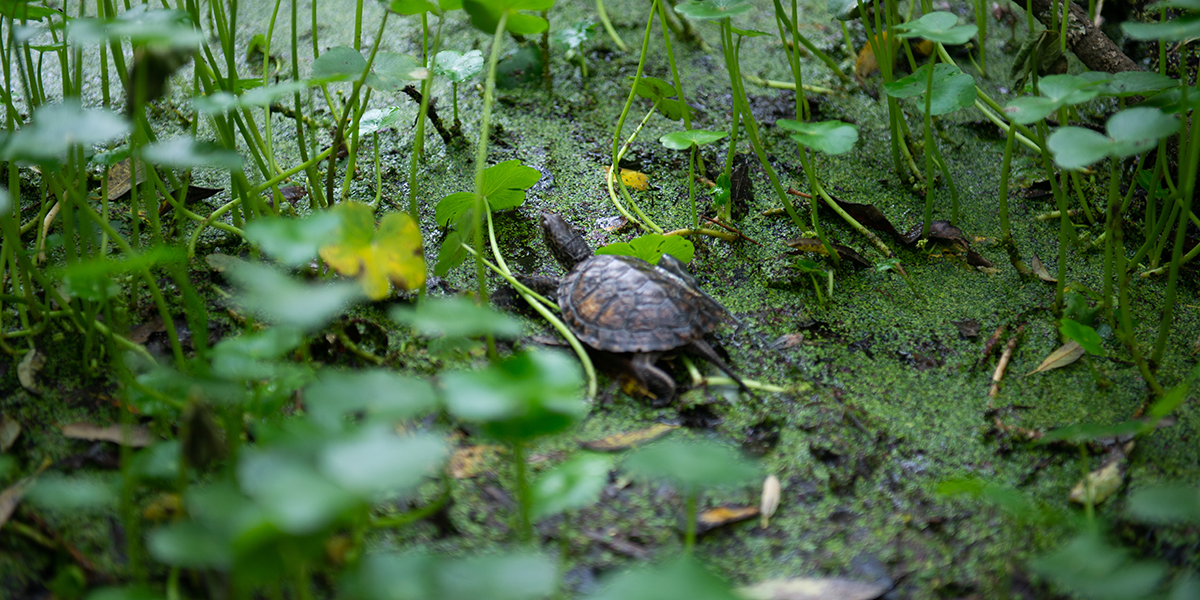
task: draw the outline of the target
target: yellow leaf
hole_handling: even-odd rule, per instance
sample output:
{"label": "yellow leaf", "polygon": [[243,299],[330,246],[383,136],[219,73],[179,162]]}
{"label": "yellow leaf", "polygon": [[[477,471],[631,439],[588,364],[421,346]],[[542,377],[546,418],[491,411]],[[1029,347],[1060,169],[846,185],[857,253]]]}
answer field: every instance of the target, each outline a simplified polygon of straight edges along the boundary
{"label": "yellow leaf", "polygon": [[582,448],[598,452],[615,452],[625,450],[657,439],[677,428],[677,425],[659,423],[645,429],[611,435],[598,440],[584,441],[579,442]]}
{"label": "yellow leaf", "polygon": [[625,186],[630,187],[639,191],[644,191],[649,189],[649,180],[647,175],[643,173],[629,169],[623,169],[620,170],[622,180]]}
{"label": "yellow leaf", "polygon": [[703,533],[722,526],[749,519],[760,514],[760,509],[756,506],[720,506],[701,512],[697,517],[696,529],[698,533]]}
{"label": "yellow leaf", "polygon": [[319,248],[320,257],[341,275],[358,277],[366,295],[374,301],[387,297],[392,286],[401,289],[415,289],[424,284],[426,271],[419,228],[406,213],[391,213],[384,217],[376,231],[374,225],[373,211],[368,205],[348,201],[335,208],[342,221],[338,242]]}

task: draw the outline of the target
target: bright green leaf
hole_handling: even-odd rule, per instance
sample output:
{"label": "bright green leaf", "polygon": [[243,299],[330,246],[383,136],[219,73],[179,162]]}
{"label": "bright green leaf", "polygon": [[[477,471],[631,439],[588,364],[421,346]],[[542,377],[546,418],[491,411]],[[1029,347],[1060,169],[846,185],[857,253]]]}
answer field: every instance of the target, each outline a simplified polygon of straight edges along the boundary
{"label": "bright green leaf", "polygon": [[660,143],[669,149],[682,150],[697,146],[705,145],[719,140],[728,136],[728,132],[696,129],[673,132],[664,135],[659,138]]}
{"label": "bright green leaf", "polygon": [[233,550],[229,542],[210,529],[195,521],[183,521],[170,524],[150,532],[147,541],[147,551],[159,562],[177,567],[202,569],[207,568],[227,569],[233,563]]}
{"label": "bright green leaf", "polygon": [[586,600],[740,600],[741,596],[735,595],[727,582],[710,573],[694,558],[687,554],[661,565],[629,569],[616,575],[598,593],[588,596]]}
{"label": "bright green leaf", "polygon": [[680,236],[666,236],[659,234],[644,234],[627,243],[621,242],[606,245],[596,250],[596,254],[621,255],[637,257],[651,264],[657,265],[663,254],[669,254],[685,264],[690,262],[694,255],[694,245],[688,240]]}
{"label": "bright green leaf", "polygon": [[531,515],[534,521],[569,510],[574,510],[594,504],[607,484],[609,472],[612,468],[614,460],[612,456],[592,453],[583,453],[545,473],[533,484],[531,496]]}
{"label": "bright green leaf", "polygon": [[509,339],[520,336],[523,330],[520,323],[511,317],[461,297],[437,298],[427,297],[414,308],[399,306],[394,307],[389,313],[393,320],[411,326],[424,336],[445,336],[472,337],[490,334]]}
{"label": "bright green leaf", "polygon": [[855,126],[838,121],[827,121],[811,123],[805,122],[799,122],[787,119],[778,119],[776,125],[793,132],[790,137],[795,141],[809,148],[833,155],[840,154],[850,151],[858,141],[858,131]]}
{"label": "bright green leaf", "polygon": [[313,533],[327,526],[359,503],[355,496],[322,476],[312,467],[301,460],[298,454],[281,449],[269,450],[250,446],[244,450],[237,468],[238,484],[266,513],[272,524],[291,535],[304,535]]}
{"label": "bright green leaf", "polygon": [[[963,72],[953,65],[940,63],[935,66],[932,87],[931,114],[936,116],[945,114],[974,105],[976,97],[976,86],[973,77]],[[928,85],[928,65],[924,65],[912,74],[894,82],[883,85],[888,96],[899,98],[919,97],[924,95]],[[917,105],[924,111],[924,100],[920,100]]]}
{"label": "bright green leaf", "polygon": [[321,211],[303,218],[275,217],[258,218],[246,224],[243,236],[252,243],[257,245],[269,255],[287,265],[295,267],[306,266],[315,259],[320,247],[336,239],[340,222],[336,215],[327,211]]}
{"label": "bright green leaf", "polygon": [[718,20],[751,11],[755,7],[747,0],[693,0],[686,3],[682,3],[675,6],[677,12],[691,19],[704,20]]}
{"label": "bright green leaf", "polygon": [[113,112],[103,109],[83,109],[78,100],[70,99],[60,103],[43,105],[35,110],[31,124],[21,128],[9,136],[2,153],[5,159],[30,161],[44,164],[53,163],[64,158],[70,148],[79,144],[89,151],[91,145],[107,142],[128,133],[129,125],[125,119]]}
{"label": "bright green leaf", "polygon": [[761,474],[757,467],[730,447],[710,441],[689,441],[670,440],[632,451],[626,460],[624,465],[627,470],[636,475],[652,479],[665,479],[681,487],[687,494],[706,487],[747,483],[758,478]]}
{"label": "bright green leaf", "polygon": [[361,53],[353,48],[342,46],[337,46],[324,51],[312,64],[313,79],[319,82],[325,82],[344,81],[356,79],[362,75],[366,68],[367,64]]}
{"label": "bright green leaf", "polygon": [[[676,96],[677,92],[673,85],[660,78],[644,76],[637,80],[637,84],[634,89],[635,93],[640,97],[655,100]],[[633,80],[632,75],[628,79]]]}
{"label": "bright green leaf", "polygon": [[318,458],[319,469],[323,475],[366,500],[376,500],[385,494],[407,492],[435,473],[446,457],[447,451],[445,442],[438,436],[427,434],[400,437],[383,426],[366,428],[351,438],[329,444],[322,450]]}
{"label": "bright green leaf", "polygon": [[1093,328],[1079,323],[1069,318],[1064,318],[1060,324],[1059,329],[1062,335],[1077,342],[1090,354],[1098,356],[1104,356],[1101,338]]}
{"label": "bright green leaf", "polygon": [[1129,498],[1128,510],[1131,516],[1143,522],[1166,525],[1186,523],[1200,524],[1200,487],[1175,484],[1173,485],[1162,485],[1136,491]]}
{"label": "bright green leaf", "polygon": [[422,79],[426,77],[426,72],[417,59],[409,55],[381,51],[376,53],[375,60],[365,81],[366,85],[379,90],[389,92],[399,92],[411,81]]}
{"label": "bright green leaf", "polygon": [[265,265],[244,262],[227,271],[227,276],[240,288],[233,301],[243,309],[261,316],[272,323],[308,330],[321,327],[335,316],[342,313],[352,303],[363,295],[357,286],[344,283],[302,283]]}
{"label": "bright green leaf", "polygon": [[1058,428],[1050,431],[1037,441],[1038,444],[1047,444],[1055,442],[1064,442],[1073,445],[1077,445],[1101,439],[1140,434],[1148,428],[1147,424],[1141,421],[1126,421],[1111,425],[1103,425],[1087,423]]}
{"label": "bright green leaf", "polygon": [[34,504],[51,511],[69,513],[107,509],[116,505],[118,498],[116,490],[112,482],[90,477],[69,477],[58,474],[46,474],[39,478],[27,492],[25,498]]}
{"label": "bright green leaf", "polygon": [[435,5],[427,0],[393,0],[386,6],[390,11],[403,15],[416,15],[429,12],[436,14],[440,13],[439,7]]}
{"label": "bright green leaf", "polygon": [[382,109],[370,109],[365,112],[359,122],[359,136],[366,136],[391,127],[395,125],[403,116],[403,112],[397,107],[393,106]]}
{"label": "bright green leaf", "polygon": [[157,165],[179,169],[189,169],[201,167],[208,167],[234,171],[242,168],[242,156],[237,152],[210,142],[201,142],[190,136],[181,136],[170,140],[157,142],[146,146],[143,150],[145,159],[149,162]]}

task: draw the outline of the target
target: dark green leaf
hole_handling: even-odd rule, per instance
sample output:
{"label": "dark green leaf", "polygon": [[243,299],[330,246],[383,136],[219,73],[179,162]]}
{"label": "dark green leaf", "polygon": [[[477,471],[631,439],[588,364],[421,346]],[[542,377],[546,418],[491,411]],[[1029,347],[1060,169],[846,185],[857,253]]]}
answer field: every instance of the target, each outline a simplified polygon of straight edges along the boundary
{"label": "dark green leaf", "polygon": [[827,11],[836,19],[840,21],[849,21],[858,18],[860,14],[859,5],[859,0],[828,0],[827,5]]}
{"label": "dark green leaf", "polygon": [[435,275],[441,277],[446,275],[451,270],[462,264],[469,254],[463,245],[473,243],[473,232],[474,228],[473,209],[468,208],[461,213],[456,221],[454,230],[447,234],[439,250],[438,260],[434,270]]}
{"label": "dark green leaf", "polygon": [[[1110,75],[1108,74],[1101,86],[1102,94],[1120,97],[1127,97],[1137,95],[1145,95],[1162,91],[1179,86],[1179,81],[1156,72],[1138,71],[1127,71]],[[1086,78],[1096,72],[1086,72],[1081,75]]]}
{"label": "dark green leaf", "polygon": [[444,227],[448,227],[451,222],[455,221],[472,208],[474,204],[475,194],[471,192],[460,192],[445,196],[437,203],[435,211],[435,219],[439,226]]}
{"label": "dark green leaf", "polygon": [[302,283],[265,265],[252,263],[242,263],[231,268],[226,274],[239,288],[233,302],[243,309],[261,316],[272,323],[307,330],[319,328],[364,296],[361,287],[351,282],[319,283]]}
{"label": "dark green leaf", "polygon": [[1031,562],[1030,567],[1036,572],[1057,584],[1082,596],[1102,600],[1121,600],[1144,597],[1156,588],[1166,571],[1165,565],[1156,562],[1131,560],[1129,550],[1110,546],[1095,534],[1083,534],[1058,549]]}
{"label": "dark green leaf", "polygon": [[1111,140],[1104,135],[1088,129],[1070,126],[1058,129],[1048,138],[1047,145],[1056,164],[1065,169],[1080,169],[1108,157],[1113,147]]}
{"label": "dark green leaf", "polygon": [[1125,22],[1121,24],[1122,29],[1132,38],[1142,40],[1182,41],[1194,38],[1200,37],[1200,16],[1188,16],[1186,17],[1177,17],[1162,23],[1149,23]]}
{"label": "dark green leaf", "polygon": [[485,557],[447,558],[424,555],[388,555],[368,555],[347,578],[342,594],[352,600],[538,600],[548,597],[555,589],[557,574],[554,563],[542,556],[529,554],[513,554]]}
{"label": "dark green leaf", "polygon": [[794,121],[787,119],[779,119],[775,122],[781,127],[793,132],[790,136],[793,140],[805,146],[824,153],[833,155],[845,153],[852,150],[858,139],[858,131],[855,126],[838,121],[827,121],[811,123]]}
{"label": "dark green leaf", "polygon": [[1038,88],[1040,96],[1018,98],[1008,103],[1005,108],[1005,113],[1017,123],[1028,124],[1042,119],[1062,106],[1075,105],[1091,100],[1102,91],[1101,83],[1073,75],[1052,75],[1040,79]]}
{"label": "dark green leaf", "polygon": [[[637,84],[634,91],[640,97],[655,100],[671,97],[677,95],[676,89],[668,82],[659,78],[647,76],[643,76],[637,80]],[[629,79],[633,79],[632,75]]]}
{"label": "dark green leaf", "polygon": [[124,587],[107,587],[98,589],[90,593],[85,600],[162,600],[163,596],[145,587],[131,586]]}
{"label": "dark green leaf", "polygon": [[160,441],[138,452],[131,463],[131,472],[137,475],[138,479],[150,479],[162,482],[174,482],[179,475],[180,464],[180,450],[181,446],[179,440]]}
{"label": "dark green leaf", "polygon": [[285,532],[294,535],[305,535],[324,528],[357,504],[355,496],[318,474],[316,470],[299,459],[295,454],[279,450],[265,450],[258,448],[246,448],[239,462],[237,472],[239,486],[265,511],[271,522]]}
{"label": "dark green leaf", "polygon": [[900,25],[895,28],[903,33],[897,34],[903,38],[921,37],[937,43],[956,45],[964,44],[977,34],[978,29],[977,25],[970,25],[958,26],[958,17],[952,13],[939,11],[926,14],[916,21],[911,21]]}
{"label": "dark green leaf", "polygon": [[[972,106],[976,98],[976,87],[974,79],[953,65],[940,63],[935,66],[932,84],[933,93],[930,108],[931,114],[935,116],[950,113],[965,107]],[[883,85],[888,96],[899,98],[920,97],[924,95],[928,84],[928,65],[924,65],[912,74],[894,82]],[[924,100],[920,100],[917,105],[924,111]]]}
{"label": "dark green leaf", "polygon": [[1060,428],[1048,432],[1036,443],[1043,444],[1061,442],[1076,445],[1096,440],[1139,434],[1147,430],[1148,425],[1141,421],[1127,421],[1111,425],[1087,424],[1078,424]]}
{"label": "dark green leaf", "polygon": [[1131,494],[1128,506],[1130,516],[1143,522],[1167,525],[1185,523],[1200,524],[1200,488],[1178,484],[1158,486],[1139,490]]}
{"label": "dark green leaf", "polygon": [[664,254],[669,254],[685,264],[690,262],[694,255],[694,245],[684,237],[674,235],[666,236],[659,234],[644,234],[626,243],[621,242],[606,245],[596,250],[596,254],[621,255],[637,257],[651,264],[657,264]]}
{"label": "dark green leaf", "polygon": [[437,14],[441,12],[437,6],[427,0],[393,0],[386,6],[393,12],[404,15],[417,15],[422,13],[429,12]]}
{"label": "dark green leaf", "polygon": [[181,521],[160,528],[151,532],[147,540],[147,549],[157,561],[169,565],[186,568],[208,568],[227,569],[233,563],[233,551],[228,541],[200,523],[193,521]]}
{"label": "dark green leaf", "polygon": [[116,505],[118,498],[116,490],[112,482],[90,477],[69,477],[57,474],[47,474],[38,479],[26,494],[25,499],[47,510],[68,513],[108,509]]}
{"label": "dark green leaf", "polygon": [[509,12],[505,28],[508,32],[521,35],[530,35],[540,33],[548,27],[548,22],[540,17],[520,14],[515,11],[522,10],[539,11],[547,9],[554,4],[552,0],[463,0],[462,7],[468,13],[472,25],[478,29],[490,34],[494,33],[499,24],[501,13]]}

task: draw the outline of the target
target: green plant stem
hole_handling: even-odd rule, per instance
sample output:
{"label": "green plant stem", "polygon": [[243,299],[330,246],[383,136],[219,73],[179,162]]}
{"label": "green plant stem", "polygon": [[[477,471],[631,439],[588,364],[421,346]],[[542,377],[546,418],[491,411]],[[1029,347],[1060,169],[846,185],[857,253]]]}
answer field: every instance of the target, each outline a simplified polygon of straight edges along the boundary
{"label": "green plant stem", "polygon": [[685,538],[685,553],[689,555],[693,553],[696,535],[697,507],[697,498],[698,492],[691,490],[688,494],[686,502],[687,506],[687,518]]}
{"label": "green plant stem", "polygon": [[[669,67],[672,75],[672,81],[678,96],[685,130],[691,130],[691,108],[688,104],[677,66],[668,28],[663,26],[663,39]],[[657,2],[660,21],[664,24],[669,23],[665,2]],[[583,67],[583,56],[581,52],[580,58]]]}
{"label": "green plant stem", "polygon": [[[635,73],[631,87],[617,124],[612,143],[612,162],[607,176],[610,196],[623,216],[646,231],[655,231],[649,224],[643,223],[622,209],[621,205],[615,200],[616,194],[613,188],[613,177],[619,177],[619,166],[620,158],[623,152],[620,144],[623,128],[628,117],[635,97],[637,86],[642,76],[647,58],[649,42],[657,6],[660,0],[654,0],[651,6],[645,30],[637,69]],[[617,183],[627,201],[631,201],[622,181],[618,180]],[[653,108],[643,121],[643,124],[653,112]],[[636,136],[636,130],[630,141]]]}
{"label": "green plant stem", "polygon": [[796,44],[801,45],[826,66],[845,85],[852,83],[851,78],[841,70],[837,62],[816,46],[806,37],[799,33],[796,20],[796,3],[793,2],[793,16],[790,20],[784,12],[780,0],[773,0],[777,17],[782,23],[785,29],[789,30],[792,36],[791,49],[787,48],[788,44],[786,39],[781,40],[789,54],[797,53]]}
{"label": "green plant stem", "polygon": [[526,459],[527,447],[523,441],[513,441],[512,446],[512,454],[516,484],[516,493],[518,505],[518,518],[516,527],[519,541],[525,545],[531,543],[533,535],[530,513],[530,495]]}
{"label": "green plant stem", "polygon": [[597,15],[609,37],[621,52],[628,52],[629,48],[620,37],[615,30],[606,12],[603,0],[596,0],[596,5]]}
{"label": "green plant stem", "polygon": [[[746,73],[742,73],[742,79],[757,86],[769,88],[796,91],[796,84],[792,82],[773,80],[769,80]],[[830,88],[809,84],[802,84],[802,89],[806,92],[832,96],[840,94],[837,90]]]}
{"label": "green plant stem", "polygon": [[[480,131],[476,149],[474,181],[475,187],[473,219],[474,219],[474,246],[476,262],[477,302],[485,307],[488,300],[488,291],[486,286],[485,269],[483,262],[483,211],[488,210],[483,193],[484,171],[486,167],[490,132],[491,109],[494,101],[496,70],[499,57],[499,51],[507,25],[508,11],[504,9],[500,16],[491,46],[484,92],[484,102],[480,122]],[[494,359],[498,357],[493,336],[489,334],[486,339],[489,355]]]}
{"label": "green plant stem", "polygon": [[934,182],[933,171],[934,141],[932,135],[932,119],[931,110],[933,74],[936,61],[932,60],[927,63],[928,71],[925,94],[925,103],[923,115],[926,165],[925,170],[928,176],[925,182],[925,208],[923,225],[921,237],[927,239],[931,230],[933,198],[933,186]]}
{"label": "green plant stem", "polygon": [[[632,197],[624,183],[624,179],[619,174],[619,167],[615,174],[611,168],[606,176],[610,197],[621,214],[647,232],[662,234],[664,230],[642,211]],[[617,159],[613,164],[618,165],[623,157],[651,117],[656,113],[657,100],[629,137],[618,153]],[[618,193],[638,217],[636,218],[629,214],[617,198]]]}
{"label": "green plant stem", "polygon": [[[1067,250],[1074,238],[1073,227],[1070,220],[1065,191],[1061,189],[1054,171],[1053,163],[1048,151],[1044,146],[1041,151],[1043,166],[1047,174],[1060,216],[1058,267],[1054,310],[1055,314],[1061,314],[1063,306],[1064,290],[1066,276]],[[1046,121],[1042,120],[1037,123],[1041,139],[1045,139],[1046,131]]]}

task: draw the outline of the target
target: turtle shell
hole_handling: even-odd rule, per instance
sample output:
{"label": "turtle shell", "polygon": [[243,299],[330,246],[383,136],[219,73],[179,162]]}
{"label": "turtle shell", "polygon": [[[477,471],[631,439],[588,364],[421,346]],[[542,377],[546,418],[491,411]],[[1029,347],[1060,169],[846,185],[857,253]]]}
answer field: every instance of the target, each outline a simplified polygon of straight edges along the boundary
{"label": "turtle shell", "polygon": [[660,268],[634,257],[615,255],[598,255],[587,259],[570,272],[561,283],[558,292],[558,300],[565,322],[585,344],[601,350],[613,352],[644,352],[665,351],[678,348],[702,337],[720,323],[724,314],[724,307],[695,287],[693,279],[681,270]]}

